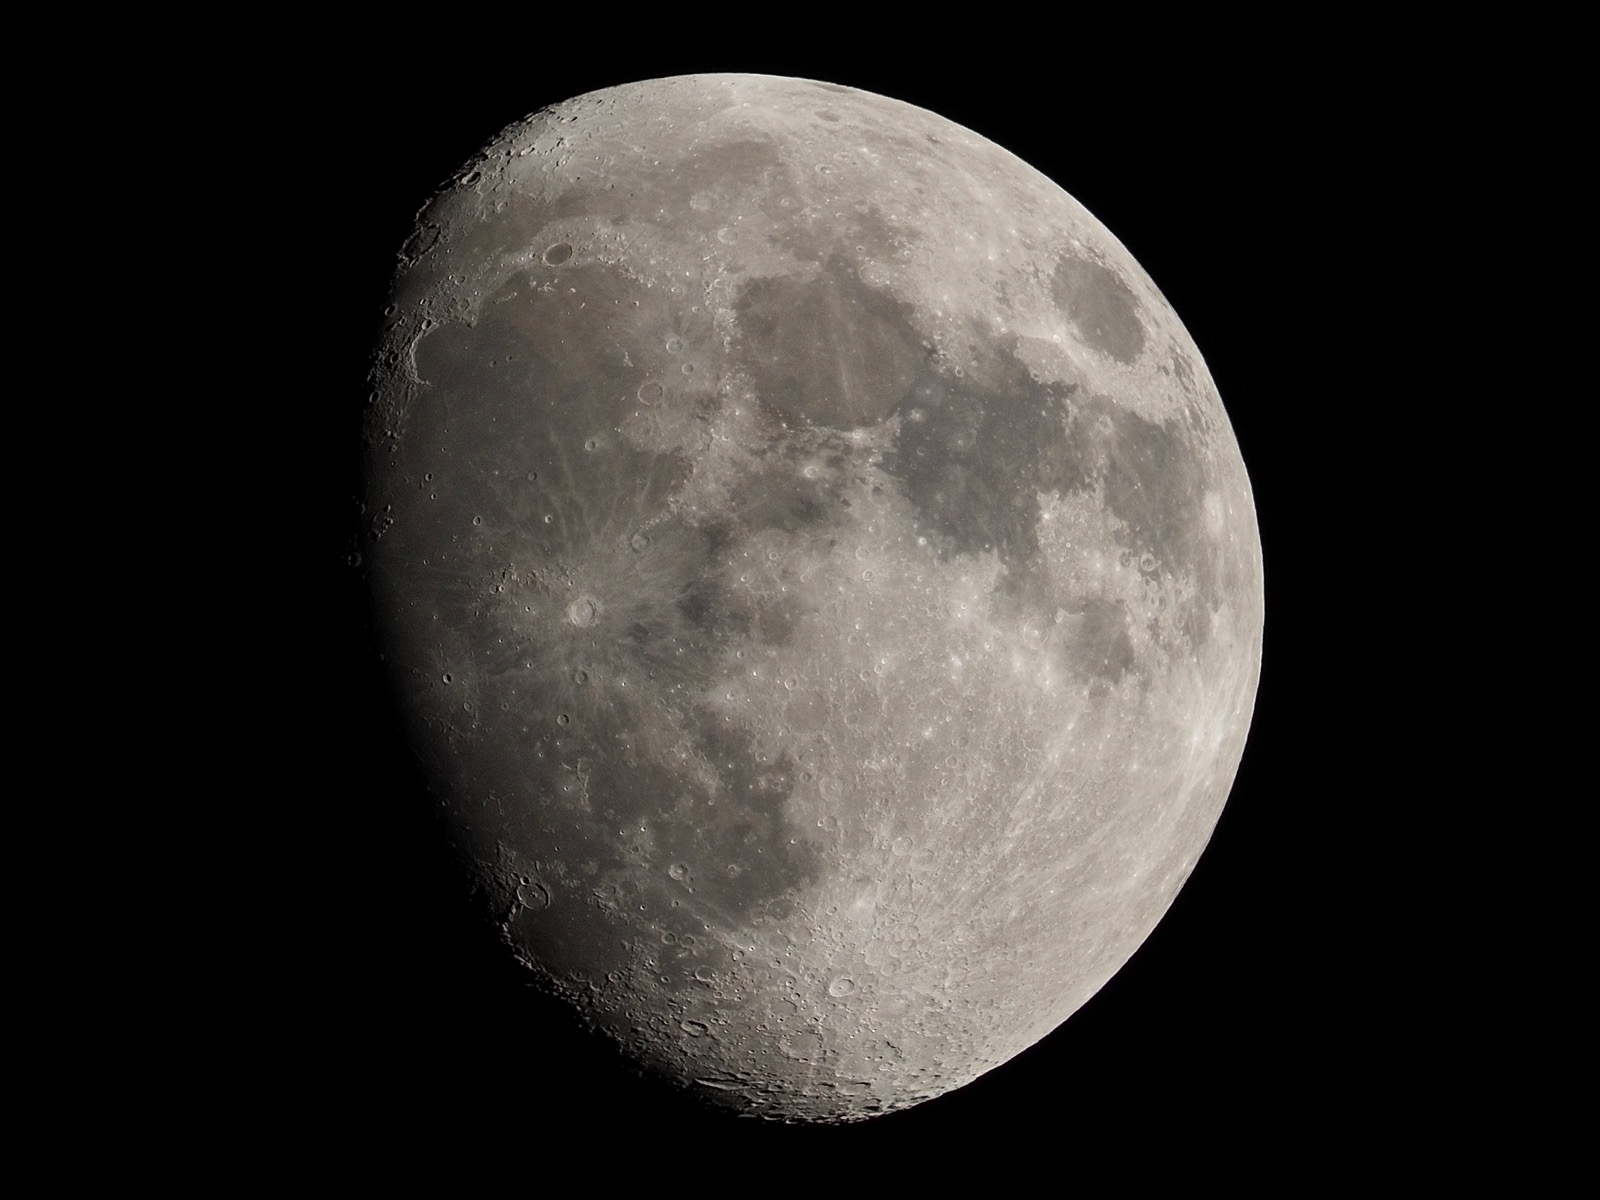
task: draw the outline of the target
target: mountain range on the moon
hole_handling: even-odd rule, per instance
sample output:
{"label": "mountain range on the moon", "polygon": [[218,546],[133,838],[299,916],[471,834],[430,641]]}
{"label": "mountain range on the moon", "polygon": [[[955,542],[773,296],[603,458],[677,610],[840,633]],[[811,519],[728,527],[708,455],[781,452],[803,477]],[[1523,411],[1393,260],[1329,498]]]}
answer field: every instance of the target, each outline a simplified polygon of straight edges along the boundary
{"label": "mountain range on the moon", "polygon": [[[1268,799],[1257,791],[1256,741],[1272,728],[1271,617],[1257,729],[1242,762],[1234,798],[1188,886],[1142,949],[1066,1026],[1027,1054],[940,1099],[849,1131],[864,1138],[955,1122],[1025,1121],[1042,1095],[1056,1105],[1131,1109],[1154,1094],[1233,1069],[1280,1085],[1284,1069],[1252,1041],[1263,1026],[1284,1029],[1283,999],[1265,1002],[1280,977],[1263,959],[1263,946],[1284,945],[1289,918],[1262,899],[1293,880],[1281,860],[1261,860],[1252,850]],[[494,939],[477,930],[420,806],[383,828],[373,823],[368,847],[408,881],[360,917],[363,967],[347,964],[339,973],[346,995],[361,997],[352,1022],[351,1068],[339,1085],[388,1109],[432,1112],[439,1094],[493,1096],[513,1106],[519,1096],[557,1128],[571,1110],[609,1109],[617,1122],[699,1129],[712,1119],[673,1105],[666,1093],[577,1047],[578,1032],[553,1008],[543,1017],[557,1038],[515,1030],[525,1002],[515,974],[493,960]],[[1075,137],[1085,179],[1074,179],[1067,147],[1048,155],[1040,125],[1024,119],[1009,139],[1001,123],[1016,104],[962,109],[953,91],[919,96],[890,80],[840,79],[938,111],[994,139],[1066,187],[1126,244],[1182,317],[1207,360],[1243,447],[1263,524],[1271,598],[1271,484],[1281,466],[1251,444],[1272,445],[1263,417],[1284,393],[1283,381],[1267,369],[1282,365],[1284,352],[1259,340],[1266,316],[1256,282],[1274,257],[1249,240],[1251,221],[1219,200],[1217,181],[1239,165],[1223,146],[1207,152],[1174,142],[1159,169],[1134,147]],[[612,80],[568,80],[492,115],[488,96],[392,136],[368,175],[374,195],[395,195],[383,229],[362,230],[363,260],[382,278],[420,199],[506,121]],[[406,766],[366,760],[361,773],[378,793],[358,798],[361,809],[384,821],[419,782]],[[781,320],[811,301],[775,295],[768,309],[774,338],[782,339]],[[1254,335],[1230,340],[1231,313],[1249,301]],[[369,311],[382,311],[382,289],[368,276]],[[392,729],[374,721],[385,741],[391,757],[401,744]],[[541,1065],[519,1070],[510,1061],[525,1052]],[[1210,904],[1222,914],[1216,927],[1203,925]],[[862,359],[888,362],[881,343]],[[1206,233],[1231,246],[1220,256]],[[761,294],[748,300],[757,323]]]}

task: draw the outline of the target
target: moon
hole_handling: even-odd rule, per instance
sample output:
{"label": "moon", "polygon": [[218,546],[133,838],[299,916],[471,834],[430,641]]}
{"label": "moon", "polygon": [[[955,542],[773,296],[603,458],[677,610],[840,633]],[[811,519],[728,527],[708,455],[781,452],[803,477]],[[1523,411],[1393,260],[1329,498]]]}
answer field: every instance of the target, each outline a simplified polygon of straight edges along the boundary
{"label": "moon", "polygon": [[932,113],[864,91],[784,77],[706,74],[614,87],[549,108],[506,129],[429,201],[402,252],[378,349],[366,425],[362,557],[388,673],[416,753],[480,901],[509,954],[640,1066],[734,1111],[786,1121],[848,1122],[902,1109],[968,1083],[1058,1027],[1126,962],[1167,910],[1210,838],[1242,756],[1261,664],[1262,560],[1249,480],[1214,382],[1178,318],[1122,244],[1058,186],[998,146]]}

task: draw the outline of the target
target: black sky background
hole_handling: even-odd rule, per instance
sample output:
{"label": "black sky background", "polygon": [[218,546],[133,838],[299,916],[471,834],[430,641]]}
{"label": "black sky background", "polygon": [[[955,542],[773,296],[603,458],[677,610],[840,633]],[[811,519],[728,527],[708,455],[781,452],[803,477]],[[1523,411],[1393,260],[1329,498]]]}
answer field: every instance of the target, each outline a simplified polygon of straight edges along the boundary
{"label": "black sky background", "polygon": [[[484,47],[465,36],[307,51],[284,86],[273,151],[315,199],[291,215],[298,247],[320,265],[299,318],[316,340],[296,401],[313,410],[304,448],[326,522],[307,533],[312,584],[302,601],[326,641],[325,712],[303,735],[311,782],[296,802],[308,820],[293,917],[275,951],[286,1051],[263,1072],[293,1074],[297,1138],[375,1157],[429,1152],[507,1158],[555,1151],[602,1128],[622,1170],[637,1156],[653,1171],[707,1164],[719,1150],[806,1154],[984,1153],[998,1143],[1107,1158],[1136,1171],[1155,1154],[1218,1162],[1288,1148],[1347,1158],[1403,1135],[1410,1099],[1436,1091],[1412,999],[1395,979],[1396,937],[1380,913],[1399,869],[1371,831],[1370,812],[1405,805],[1409,778],[1350,628],[1369,626],[1364,572],[1383,551],[1348,493],[1352,471],[1381,488],[1383,455],[1350,451],[1342,422],[1354,377],[1390,353],[1383,333],[1356,301],[1372,287],[1360,248],[1382,218],[1389,238],[1403,236],[1382,179],[1393,144],[1374,150],[1369,118],[1325,70],[1307,77],[1292,56],[1199,63],[1176,44],[1164,52],[994,50],[984,35],[942,49],[651,47],[580,56],[548,30]],[[705,1111],[628,1070],[566,1015],[529,993],[473,918],[369,663],[357,573],[345,566],[367,358],[397,250],[429,192],[510,121],[592,89],[662,75],[723,70],[806,76],[863,88],[926,107],[991,138],[1064,186],[1129,248],[1184,320],[1218,384],[1252,478],[1266,559],[1265,665],[1248,747],[1227,809],[1191,880],[1142,950],[1090,1003],[1041,1044],[965,1088],[904,1113],[841,1129],[781,1127]]]}

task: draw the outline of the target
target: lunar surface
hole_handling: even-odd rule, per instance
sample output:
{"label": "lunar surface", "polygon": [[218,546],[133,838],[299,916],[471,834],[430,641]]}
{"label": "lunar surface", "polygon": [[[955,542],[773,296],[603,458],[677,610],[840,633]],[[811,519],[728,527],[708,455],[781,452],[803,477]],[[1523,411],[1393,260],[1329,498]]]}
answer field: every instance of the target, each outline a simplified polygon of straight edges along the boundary
{"label": "lunar surface", "polygon": [[1240,763],[1258,677],[1263,616],[1260,548],[1248,478],[1213,380],[1178,318],[1120,243],[1060,187],[996,145],[925,110],[849,88],[767,76],[692,76],[610,88],[543,111],[507,129],[427,204],[403,252],[378,353],[367,428],[363,552],[382,646],[414,749],[506,950],[642,1066],[735,1110],[785,1120],[845,1122],[903,1108],[968,1082],[1058,1027],[1124,964],[1166,911],[1206,845]]}

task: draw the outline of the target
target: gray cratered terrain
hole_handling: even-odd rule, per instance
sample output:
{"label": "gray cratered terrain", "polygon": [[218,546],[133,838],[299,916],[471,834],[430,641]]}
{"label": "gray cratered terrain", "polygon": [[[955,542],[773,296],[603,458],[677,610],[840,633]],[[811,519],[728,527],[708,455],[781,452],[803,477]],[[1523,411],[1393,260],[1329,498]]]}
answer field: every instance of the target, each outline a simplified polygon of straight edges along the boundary
{"label": "gray cratered terrain", "polygon": [[777,77],[704,75],[615,87],[541,112],[502,133],[424,209],[396,276],[368,428],[367,561],[386,658],[420,759],[509,951],[642,1065],[739,1110],[790,1120],[845,1121],[902,1108],[966,1083],[1051,1032],[1118,970],[1164,914],[1209,839],[1242,756],[1260,664],[1263,577],[1250,486],[1226,415],[1199,352],[1146,275],[1102,225],[1052,182],[994,144],[927,111],[852,89]]}

